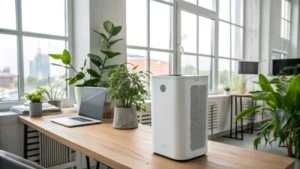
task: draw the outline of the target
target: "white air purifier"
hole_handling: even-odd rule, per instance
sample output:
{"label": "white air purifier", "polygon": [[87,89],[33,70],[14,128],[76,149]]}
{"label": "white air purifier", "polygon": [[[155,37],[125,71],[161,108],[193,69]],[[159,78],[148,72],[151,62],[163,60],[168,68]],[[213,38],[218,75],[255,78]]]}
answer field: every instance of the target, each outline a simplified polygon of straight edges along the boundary
{"label": "white air purifier", "polygon": [[152,89],[151,87],[152,95],[152,116],[153,138],[153,149],[154,153],[176,160],[188,160],[207,154],[207,110],[208,88],[208,76],[186,76],[170,75],[168,76],[152,76]]}

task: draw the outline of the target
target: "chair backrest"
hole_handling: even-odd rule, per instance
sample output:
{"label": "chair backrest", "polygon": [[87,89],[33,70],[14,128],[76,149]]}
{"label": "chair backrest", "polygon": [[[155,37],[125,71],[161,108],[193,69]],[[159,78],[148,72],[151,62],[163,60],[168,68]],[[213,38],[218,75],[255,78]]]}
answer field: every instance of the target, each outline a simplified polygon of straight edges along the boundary
{"label": "chair backrest", "polygon": [[15,155],[4,151],[0,150],[0,168],[7,169],[44,169],[44,168],[30,161]]}

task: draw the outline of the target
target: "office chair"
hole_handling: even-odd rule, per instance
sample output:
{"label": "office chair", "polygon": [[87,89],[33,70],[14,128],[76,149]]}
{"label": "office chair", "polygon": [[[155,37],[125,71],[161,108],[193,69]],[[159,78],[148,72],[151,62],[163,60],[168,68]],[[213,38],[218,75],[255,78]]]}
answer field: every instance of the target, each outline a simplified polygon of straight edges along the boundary
{"label": "office chair", "polygon": [[20,157],[10,153],[0,150],[0,169],[46,169],[32,162]]}

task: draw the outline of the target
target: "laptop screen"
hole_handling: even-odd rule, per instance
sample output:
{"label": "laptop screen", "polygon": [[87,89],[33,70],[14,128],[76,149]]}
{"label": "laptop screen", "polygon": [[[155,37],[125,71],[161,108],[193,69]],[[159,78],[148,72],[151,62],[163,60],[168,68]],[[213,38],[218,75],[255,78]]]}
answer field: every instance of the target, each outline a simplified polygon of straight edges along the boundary
{"label": "laptop screen", "polygon": [[83,94],[82,98],[79,112],[79,116],[82,116],[90,118],[97,120],[102,120],[102,116],[103,114],[106,97],[107,90],[106,88],[94,87],[84,87],[83,90]]}

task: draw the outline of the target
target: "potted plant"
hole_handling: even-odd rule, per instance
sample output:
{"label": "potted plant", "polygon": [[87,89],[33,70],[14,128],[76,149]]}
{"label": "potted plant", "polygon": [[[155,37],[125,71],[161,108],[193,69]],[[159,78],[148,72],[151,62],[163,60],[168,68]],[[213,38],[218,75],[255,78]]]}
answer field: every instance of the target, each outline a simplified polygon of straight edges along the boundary
{"label": "potted plant", "polygon": [[59,86],[61,85],[57,84],[52,86],[50,80],[50,78],[48,79],[49,89],[47,89],[43,87],[39,87],[39,88],[44,90],[44,97],[47,101],[48,99],[48,103],[59,108],[61,108],[61,100],[64,95],[66,90],[65,88],[61,89],[59,89]]}
{"label": "potted plant", "polygon": [[284,78],[275,78],[269,81],[264,75],[260,74],[259,77],[259,83],[261,90],[251,92],[253,100],[259,100],[264,102],[269,106],[265,107],[259,106],[255,106],[244,111],[237,115],[234,119],[238,120],[249,114],[250,114],[256,111],[269,111],[272,115],[273,119],[267,122],[261,126],[254,142],[254,146],[256,150],[259,144],[260,144],[262,139],[266,141],[266,143],[272,144],[273,142],[278,140],[280,144],[286,145],[287,149],[288,156],[293,157],[300,158],[300,95],[300,75],[295,76],[288,80]]}
{"label": "potted plant", "polygon": [[[97,70],[90,69],[86,68],[86,59],[83,65],[78,72],[72,64],[72,58],[70,52],[65,49],[62,54],[50,54],[48,55],[54,59],[62,61],[63,65],[59,64],[54,64],[52,65],[63,67],[70,70],[74,72],[74,76],[67,79],[70,85],[76,84],[75,90],[75,94],[76,100],[78,107],[80,106],[81,99],[83,91],[83,87],[90,87],[88,86],[97,87],[107,87],[107,81],[103,77],[106,72],[110,69],[115,67],[119,65],[107,65],[108,60],[120,55],[121,53],[112,51],[112,46],[123,39],[112,39],[116,36],[121,32],[123,26],[116,26],[110,21],[105,21],[103,24],[106,34],[95,31],[96,33],[100,35],[102,44],[101,45],[101,49],[102,57],[95,54],[88,54],[88,56],[91,61],[97,68]],[[86,78],[86,74],[89,74],[91,78],[89,79]]]}
{"label": "potted plant", "polygon": [[224,93],[225,95],[229,95],[230,93],[230,87],[229,86],[225,86],[224,89]]}
{"label": "potted plant", "polygon": [[146,111],[146,107],[144,106],[145,98],[148,94],[145,88],[146,88],[147,82],[144,80],[148,78],[148,73],[141,71],[135,71],[137,66],[130,70],[127,69],[126,64],[122,64],[109,71],[109,76],[108,83],[109,87],[108,92],[112,101],[117,101],[118,103],[114,110],[113,127],[117,129],[130,129],[137,128],[138,124],[136,111]]}
{"label": "potted plant", "polygon": [[42,101],[44,98],[43,94],[45,91],[45,90],[40,88],[40,90],[39,88],[36,92],[30,93],[25,93],[25,95],[26,99],[31,101],[30,104],[30,110],[29,115],[32,117],[38,117],[42,116]]}

